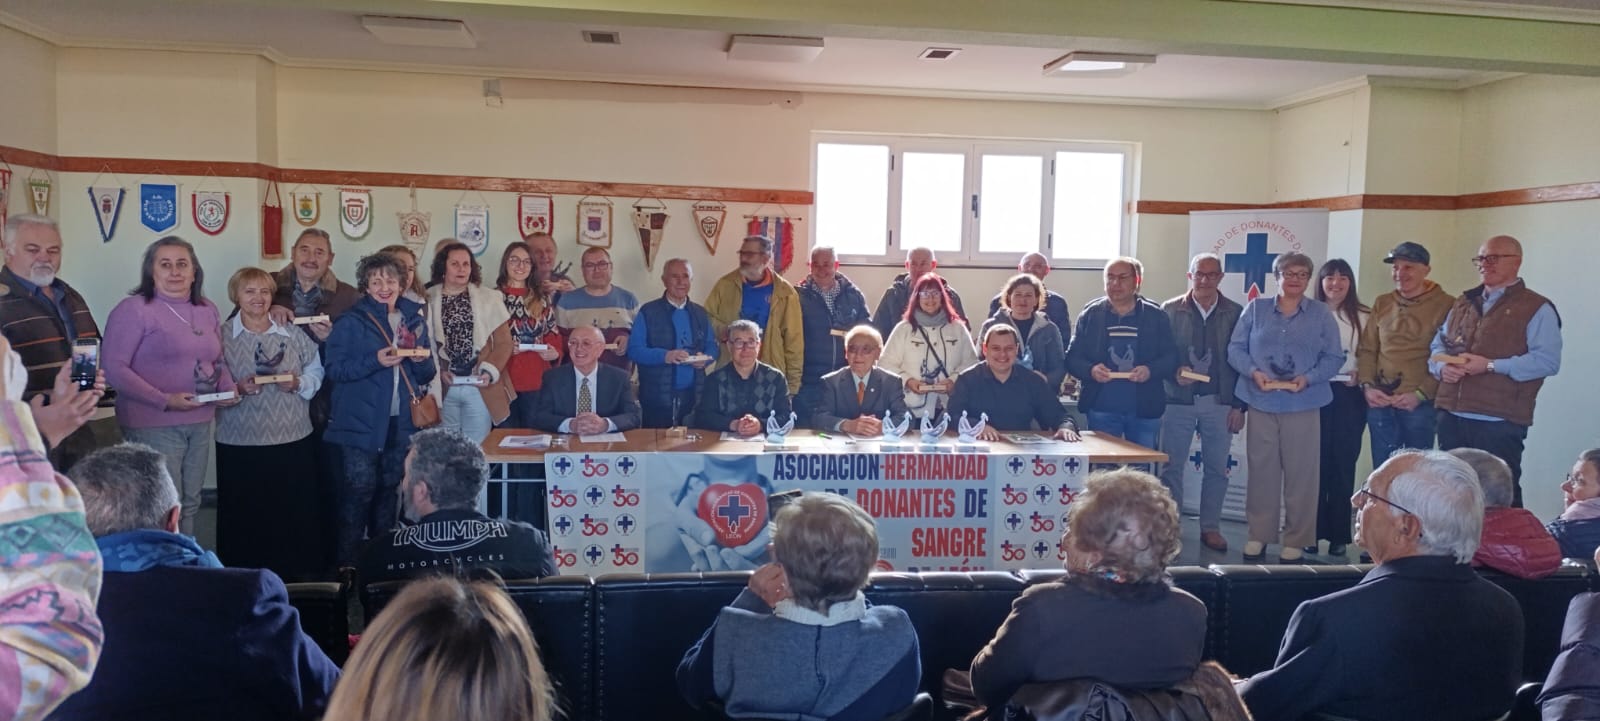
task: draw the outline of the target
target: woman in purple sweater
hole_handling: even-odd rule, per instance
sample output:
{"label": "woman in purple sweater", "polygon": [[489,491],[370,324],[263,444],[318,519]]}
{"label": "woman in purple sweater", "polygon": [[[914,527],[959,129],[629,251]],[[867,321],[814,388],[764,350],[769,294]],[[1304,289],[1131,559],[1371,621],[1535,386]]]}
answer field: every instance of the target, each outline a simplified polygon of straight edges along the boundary
{"label": "woman in purple sweater", "polygon": [[203,272],[191,244],[176,236],[166,236],[149,245],[142,259],[140,285],[113,309],[107,319],[102,359],[107,380],[116,390],[116,417],[126,440],[149,445],[162,454],[182,501],[181,533],[191,536],[213,443],[215,406],[237,405],[238,397],[206,403],[198,402],[198,395],[234,391],[234,381],[223,358],[219,310],[202,294]]}

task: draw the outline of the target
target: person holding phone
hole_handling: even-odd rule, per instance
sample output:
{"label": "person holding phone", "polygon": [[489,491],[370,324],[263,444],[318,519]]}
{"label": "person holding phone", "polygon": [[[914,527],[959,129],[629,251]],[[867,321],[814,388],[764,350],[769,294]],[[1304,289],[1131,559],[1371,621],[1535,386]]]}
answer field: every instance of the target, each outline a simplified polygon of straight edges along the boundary
{"label": "person holding phone", "polygon": [[191,244],[174,234],[149,244],[142,259],[139,284],[109,314],[102,358],[108,380],[117,388],[116,415],[125,439],[151,446],[162,453],[181,498],[181,532],[192,536],[214,438],[215,408],[238,404],[234,380],[223,358],[220,312],[203,294],[204,273]]}
{"label": "person holding phone", "polygon": [[262,269],[249,267],[238,270],[228,282],[228,294],[240,311],[222,326],[225,361],[238,385],[242,402],[217,414],[218,553],[236,566],[270,569],[290,581],[315,580],[324,569],[321,557],[324,525],[319,522],[317,504],[319,478],[310,410],[311,400],[320,390],[324,373],[316,342],[290,325],[275,322],[269,311],[277,285],[272,276]]}

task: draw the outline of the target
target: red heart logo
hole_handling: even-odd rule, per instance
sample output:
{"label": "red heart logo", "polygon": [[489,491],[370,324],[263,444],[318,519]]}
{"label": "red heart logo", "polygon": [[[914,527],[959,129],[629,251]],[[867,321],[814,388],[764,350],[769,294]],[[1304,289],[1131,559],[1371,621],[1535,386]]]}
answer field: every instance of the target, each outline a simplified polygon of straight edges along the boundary
{"label": "red heart logo", "polygon": [[697,515],[713,529],[717,542],[726,547],[741,546],[753,540],[767,523],[768,515],[766,496],[758,485],[746,482],[735,486],[722,483],[711,484],[700,495],[697,507]]}

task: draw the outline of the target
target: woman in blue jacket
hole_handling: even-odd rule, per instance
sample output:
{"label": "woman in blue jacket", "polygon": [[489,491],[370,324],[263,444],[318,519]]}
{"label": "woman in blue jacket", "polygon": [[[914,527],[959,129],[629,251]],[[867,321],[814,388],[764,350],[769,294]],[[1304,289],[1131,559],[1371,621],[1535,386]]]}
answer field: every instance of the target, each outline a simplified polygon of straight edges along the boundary
{"label": "woman in blue jacket", "polygon": [[[404,270],[392,256],[380,253],[362,258],[357,267],[358,289],[364,296],[336,320],[324,348],[326,377],[334,383],[329,423],[323,440],[342,447],[344,478],[337,488],[337,559],[341,567],[350,566],[364,537],[379,535],[396,525],[399,486],[411,434],[416,431],[410,416],[411,401],[425,393],[437,370],[428,350],[430,343],[421,303],[402,297]],[[422,349],[422,354],[401,356],[400,349]]]}

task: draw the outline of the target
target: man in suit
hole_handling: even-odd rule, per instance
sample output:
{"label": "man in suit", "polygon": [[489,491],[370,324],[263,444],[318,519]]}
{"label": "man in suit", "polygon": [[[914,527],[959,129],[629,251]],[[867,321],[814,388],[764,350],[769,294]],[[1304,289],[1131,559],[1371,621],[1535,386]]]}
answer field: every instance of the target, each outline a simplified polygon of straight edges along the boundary
{"label": "man in suit", "polygon": [[543,382],[533,417],[533,425],[541,430],[586,435],[633,429],[641,424],[641,409],[631,390],[629,373],[612,365],[602,365],[599,361],[605,345],[605,338],[599,327],[580,326],[573,329],[566,344],[571,364],[548,369],[543,376]]}
{"label": "man in suit", "polygon": [[160,453],[141,444],[122,444],[90,453],[72,469],[72,478],[83,498],[84,516],[104,561],[104,580],[96,610],[104,627],[105,646],[88,686],[65,701],[50,718],[70,720],[124,717],[163,718],[294,719],[321,716],[341,672],[303,631],[284,584],[272,571],[223,567],[216,556],[177,531],[180,513],[176,490]]}
{"label": "man in suit", "polygon": [[873,326],[862,324],[852,328],[844,335],[846,366],[821,377],[821,399],[812,419],[813,427],[819,430],[843,432],[863,436],[875,436],[881,433],[883,412],[888,411],[896,422],[907,412],[901,377],[877,367],[876,363],[882,352],[882,337]]}
{"label": "man in suit", "polygon": [[1367,484],[1351,498],[1357,510],[1355,541],[1368,550],[1377,564],[1357,586],[1300,604],[1289,623],[1275,667],[1242,683],[1238,689],[1255,718],[1290,721],[1314,714],[1373,720],[1423,718],[1446,721],[1492,718],[1510,709],[1521,678],[1525,623],[1518,603],[1509,593],[1477,575],[1469,564],[1480,541],[1484,497],[1471,466],[1443,451],[1409,451],[1395,455],[1369,476]]}

